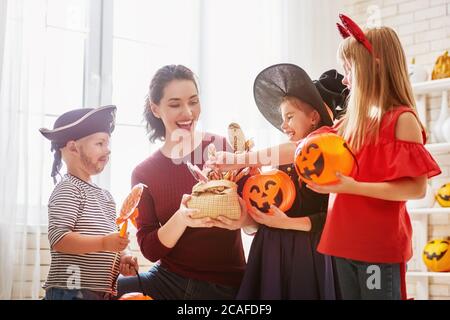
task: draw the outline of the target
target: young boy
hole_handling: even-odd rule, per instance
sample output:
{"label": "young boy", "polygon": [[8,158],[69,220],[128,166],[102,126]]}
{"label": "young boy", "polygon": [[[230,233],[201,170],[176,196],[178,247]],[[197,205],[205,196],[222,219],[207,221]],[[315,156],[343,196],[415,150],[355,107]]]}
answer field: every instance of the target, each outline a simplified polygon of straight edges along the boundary
{"label": "young boy", "polygon": [[137,259],[125,253],[129,241],[128,235],[123,239],[117,231],[115,202],[108,191],[100,188],[91,182],[91,176],[101,173],[108,162],[110,153],[109,140],[114,127],[116,106],[106,106],[95,109],[79,109],[70,111],[62,115],[56,120],[53,130],[40,129],[41,134],[51,141],[51,149],[54,153],[52,176],[55,182],[64,161],[67,167],[67,173],[56,186],[48,202],[49,222],[48,233],[51,249],[51,267],[44,287],[46,291],[45,300],[64,300],[83,299],[94,300],[111,299],[116,295],[117,278],[120,272],[126,276],[135,274],[134,270],[138,268]]}

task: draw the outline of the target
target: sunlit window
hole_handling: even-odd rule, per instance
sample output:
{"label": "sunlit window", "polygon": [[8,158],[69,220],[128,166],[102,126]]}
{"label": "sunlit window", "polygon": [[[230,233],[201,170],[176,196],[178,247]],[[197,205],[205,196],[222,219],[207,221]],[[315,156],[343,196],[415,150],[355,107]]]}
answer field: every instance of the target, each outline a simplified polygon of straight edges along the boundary
{"label": "sunlit window", "polygon": [[113,134],[111,164],[111,190],[117,202],[121,202],[126,196],[130,189],[130,183],[131,173],[135,166],[158,148],[160,144],[150,144],[147,137],[143,120],[143,108],[149,85],[152,77],[159,68],[168,64],[184,64],[197,73],[198,66],[199,0],[171,0],[167,1],[153,0],[114,0],[113,37],[113,88],[112,101],[118,108],[116,130]]}
{"label": "sunlit window", "polygon": [[[28,221],[19,221],[30,224],[43,224],[47,223],[46,204],[54,186],[50,174],[53,161],[53,157],[50,151],[50,143],[42,138],[37,129],[43,127],[51,128],[57,116],[70,109],[83,107],[85,65],[86,49],[86,40],[89,35],[88,21],[89,11],[89,0],[37,0],[23,2],[23,16],[9,16],[9,25],[14,28],[23,22],[23,26],[17,29],[24,38],[18,42],[17,52],[9,51],[14,55],[15,63],[20,63],[21,77],[32,85],[20,88],[27,92],[27,99],[19,102],[23,109],[20,113],[20,125],[22,132],[20,144],[26,146],[28,153],[19,155],[18,160],[23,170],[19,170],[19,175],[17,179],[19,193],[17,201],[29,212],[25,215],[20,215]],[[24,111],[27,105],[29,112]],[[26,46],[21,50],[20,45]]]}

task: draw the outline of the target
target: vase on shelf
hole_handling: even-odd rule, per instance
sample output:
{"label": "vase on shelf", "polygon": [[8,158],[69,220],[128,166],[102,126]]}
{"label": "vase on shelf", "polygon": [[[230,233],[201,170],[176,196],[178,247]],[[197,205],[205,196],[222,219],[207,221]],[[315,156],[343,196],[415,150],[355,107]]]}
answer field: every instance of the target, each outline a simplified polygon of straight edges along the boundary
{"label": "vase on shelf", "polygon": [[[448,123],[448,97],[447,92],[446,90],[442,92],[442,98],[440,112],[439,116],[433,127],[433,133],[436,140],[436,142],[450,142],[450,123]],[[447,121],[447,125],[444,125],[446,122]]]}
{"label": "vase on shelf", "polygon": [[[450,144],[450,118],[448,115],[447,117],[443,123],[441,129],[443,140],[442,142],[449,142]],[[443,90],[441,100],[442,98],[441,105],[441,111],[443,110],[447,110],[448,112],[448,92]]]}
{"label": "vase on shelf", "polygon": [[412,63],[408,65],[408,71],[411,83],[415,83],[427,81],[428,77],[428,74],[426,70],[423,66],[415,64],[415,58],[412,58]]}

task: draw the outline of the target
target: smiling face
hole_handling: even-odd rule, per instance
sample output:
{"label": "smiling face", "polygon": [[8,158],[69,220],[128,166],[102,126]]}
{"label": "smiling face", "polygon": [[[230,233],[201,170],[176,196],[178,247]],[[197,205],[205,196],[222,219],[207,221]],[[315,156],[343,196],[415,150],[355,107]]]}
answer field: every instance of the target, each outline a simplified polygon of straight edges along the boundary
{"label": "smiling face", "polygon": [[441,206],[444,207],[450,207],[450,184],[447,183],[447,184],[442,185],[438,190],[436,195],[436,199]]}
{"label": "smiling face", "polygon": [[422,256],[424,262],[430,270],[437,272],[450,271],[450,254],[449,249],[450,243],[448,239],[437,239],[431,241],[427,243],[423,251]]}
{"label": "smiling face", "polygon": [[242,192],[244,201],[246,201],[247,207],[250,211],[254,207],[265,213],[270,213],[270,206],[273,205],[284,211],[290,209],[295,199],[296,194],[295,187],[290,177],[285,173],[279,170],[273,170],[262,173],[249,177],[245,184]]}
{"label": "smiling face", "polygon": [[250,190],[252,196],[250,199],[250,203],[261,211],[267,213],[269,210],[271,205],[278,207],[281,205],[283,198],[282,192],[276,182],[272,180],[268,180],[260,185],[253,185]]}
{"label": "smiling face", "polygon": [[305,137],[317,127],[320,121],[320,114],[308,104],[296,98],[289,97],[284,99],[280,106],[283,122],[281,126],[282,130],[288,137],[290,141],[297,142]]}
{"label": "smiling face", "polygon": [[321,133],[314,134],[301,141],[297,147],[295,155],[295,167],[300,179],[306,183],[315,183],[321,185],[326,185],[333,184],[337,182],[336,172],[339,172],[346,176],[350,175],[355,164],[355,160],[352,152],[343,138],[333,133]]}
{"label": "smiling face", "polygon": [[156,117],[161,119],[165,127],[166,133],[166,141],[169,140],[176,135],[179,136],[192,136],[195,130],[196,123],[199,117],[201,109],[198,93],[195,83],[189,80],[173,80],[166,85],[163,96],[159,104],[152,104],[151,107],[153,113]]}

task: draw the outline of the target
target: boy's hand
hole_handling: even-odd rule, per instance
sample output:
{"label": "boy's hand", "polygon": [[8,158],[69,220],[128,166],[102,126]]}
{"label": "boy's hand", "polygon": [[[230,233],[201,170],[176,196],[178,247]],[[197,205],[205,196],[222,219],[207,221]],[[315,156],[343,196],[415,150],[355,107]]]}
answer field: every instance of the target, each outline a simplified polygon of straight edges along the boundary
{"label": "boy's hand", "polygon": [[102,242],[103,251],[118,252],[122,251],[127,248],[128,245],[130,241],[128,238],[128,233],[126,237],[121,237],[119,232],[115,232],[107,235],[103,237]]}
{"label": "boy's hand", "polygon": [[125,255],[121,257],[120,266],[120,273],[124,276],[135,276],[137,271],[139,270],[139,266],[138,264],[137,257],[134,257],[130,255]]}

